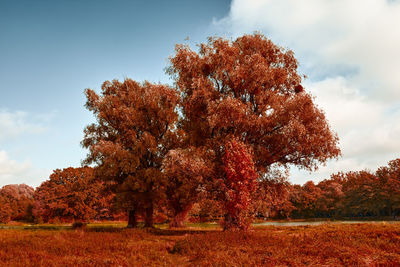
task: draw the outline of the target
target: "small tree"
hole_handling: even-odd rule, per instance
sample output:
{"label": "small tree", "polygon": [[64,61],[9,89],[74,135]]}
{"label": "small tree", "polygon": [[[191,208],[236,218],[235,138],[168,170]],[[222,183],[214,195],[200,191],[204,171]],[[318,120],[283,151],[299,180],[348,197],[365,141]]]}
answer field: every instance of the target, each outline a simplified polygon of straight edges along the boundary
{"label": "small tree", "polygon": [[225,183],[226,189],[225,191],[226,197],[224,202],[226,213],[223,224],[224,229],[236,228],[245,230],[249,227],[250,223],[247,215],[250,202],[250,194],[255,189],[257,176],[252,157],[247,147],[241,142],[235,139],[232,139],[225,144],[224,165],[224,169],[227,178]]}
{"label": "small tree", "polygon": [[35,193],[34,216],[46,222],[52,220],[71,221],[75,220],[84,221],[92,220],[106,208],[109,208],[110,200],[112,196],[104,194],[104,190],[103,182],[94,179],[94,174],[93,169],[89,167],[75,168],[70,167],[62,170],[58,169],[51,174],[49,179],[41,184],[37,189]]}

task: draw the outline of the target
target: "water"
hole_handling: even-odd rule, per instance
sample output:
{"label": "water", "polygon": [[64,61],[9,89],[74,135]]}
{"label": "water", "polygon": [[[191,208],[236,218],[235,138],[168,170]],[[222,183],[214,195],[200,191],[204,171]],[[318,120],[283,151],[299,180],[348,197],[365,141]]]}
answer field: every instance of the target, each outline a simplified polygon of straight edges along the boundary
{"label": "water", "polygon": [[400,223],[400,221],[297,221],[293,222],[269,222],[257,223],[253,225],[256,226],[310,226],[314,225],[331,224],[354,224],[375,223]]}

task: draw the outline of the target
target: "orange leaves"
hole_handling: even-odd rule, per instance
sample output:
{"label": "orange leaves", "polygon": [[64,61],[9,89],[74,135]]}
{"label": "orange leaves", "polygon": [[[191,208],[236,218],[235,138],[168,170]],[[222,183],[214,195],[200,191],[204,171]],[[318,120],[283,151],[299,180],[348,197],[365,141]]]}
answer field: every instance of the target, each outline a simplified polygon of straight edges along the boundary
{"label": "orange leaves", "polygon": [[163,194],[165,181],[160,169],[163,158],[170,149],[175,147],[178,139],[176,128],[176,124],[178,117],[176,110],[179,100],[178,95],[175,90],[165,85],[148,83],[148,82],[141,83],[128,79],[123,82],[115,81],[103,83],[100,97],[92,91],[87,89],[87,107],[94,112],[98,122],[85,128],[85,135],[82,145],[90,150],[85,162],[89,164],[96,163],[96,176],[102,179],[113,183],[119,200],[120,207],[137,207],[140,202],[142,211],[146,205],[150,210],[146,213],[152,215],[153,203],[158,202]]}
{"label": "orange leaves", "polygon": [[296,209],[292,212],[294,217],[352,217],[376,217],[397,216],[400,212],[400,164],[400,160],[397,159],[389,162],[388,166],[381,167],[374,173],[370,171],[366,170],[356,172],[352,171],[345,173],[341,172],[336,174],[331,175],[331,178],[322,181],[316,185],[310,181],[302,186],[294,185],[291,191],[291,200]]}
{"label": "orange leaves", "polygon": [[246,128],[248,120],[248,116],[250,113],[249,107],[245,104],[239,100],[231,97],[228,97],[222,101],[214,101],[208,104],[208,114],[209,114],[207,119],[210,127],[218,131],[225,130],[233,128],[232,132],[242,131],[241,129]]}
{"label": "orange leaves", "polygon": [[34,214],[37,220],[40,218],[46,222],[54,219],[71,221],[72,220],[92,220],[99,216],[102,210],[110,207],[110,201],[113,196],[108,194],[104,194],[104,184],[98,180],[94,180],[94,176],[93,169],[89,167],[75,168],[70,167],[62,170],[58,169],[54,171],[49,180],[44,182],[37,189],[35,193],[35,197]]}
{"label": "orange leaves", "polygon": [[[337,136],[332,132],[325,119],[323,112],[313,104],[311,96],[307,94],[301,84],[302,78],[297,72],[298,63],[292,52],[277,46],[260,34],[242,36],[232,42],[221,38],[210,38],[207,44],[201,44],[199,55],[186,46],[177,48],[175,56],[171,58],[169,73],[174,74],[175,80],[182,97],[184,127],[190,139],[196,140],[195,144],[200,143],[208,143],[212,146],[219,148],[226,137],[232,134],[254,150],[254,160],[258,170],[267,169],[276,162],[286,166],[290,164],[309,169],[313,169],[328,159],[337,157],[340,153]],[[203,142],[199,141],[202,136]]]}

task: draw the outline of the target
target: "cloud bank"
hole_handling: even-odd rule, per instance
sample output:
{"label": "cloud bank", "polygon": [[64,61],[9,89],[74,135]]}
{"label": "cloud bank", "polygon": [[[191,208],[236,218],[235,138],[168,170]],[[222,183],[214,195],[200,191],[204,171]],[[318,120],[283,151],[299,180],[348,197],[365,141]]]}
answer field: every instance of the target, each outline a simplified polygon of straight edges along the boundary
{"label": "cloud bank", "polygon": [[305,87],[315,98],[315,102],[324,110],[333,129],[338,133],[343,156],[337,161],[332,161],[315,173],[293,170],[291,180],[296,183],[303,183],[309,180],[319,181],[330,176],[332,172],[367,169],[375,170],[379,166],[385,165],[390,160],[400,157],[400,6],[400,1],[372,0],[334,0],[232,0],[229,16],[222,19],[213,21],[213,26],[220,34],[234,37],[259,30],[277,44],[293,50],[300,63],[300,71],[309,77],[304,82]]}
{"label": "cloud bank", "polygon": [[2,150],[0,153],[0,187],[7,184],[19,184],[24,183],[33,186],[37,186],[39,185],[38,181],[43,180],[43,177],[48,177],[50,173],[48,170],[41,169],[35,168],[29,160],[26,160],[22,162],[18,162],[15,160],[10,159],[6,151]]}
{"label": "cloud bank", "polygon": [[[9,152],[4,149],[4,146],[12,144],[21,144],[26,142],[33,135],[43,134],[47,129],[46,125],[54,115],[54,113],[33,115],[23,111],[16,111],[0,110],[0,187],[7,184],[17,184],[24,183],[33,186],[38,186],[40,181],[45,177],[48,177],[50,173],[49,170],[38,168],[34,166],[30,159],[26,158],[21,161],[10,158]],[[20,152],[15,154],[23,154],[25,151],[18,151]]]}

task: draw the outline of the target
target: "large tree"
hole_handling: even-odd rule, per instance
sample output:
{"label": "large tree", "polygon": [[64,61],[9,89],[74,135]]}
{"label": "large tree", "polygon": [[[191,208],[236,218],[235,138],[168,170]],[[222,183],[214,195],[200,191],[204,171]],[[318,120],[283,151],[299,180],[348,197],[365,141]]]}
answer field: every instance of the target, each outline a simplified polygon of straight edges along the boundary
{"label": "large tree", "polygon": [[177,134],[176,123],[178,116],[176,110],[179,99],[175,90],[165,85],[157,85],[146,82],[142,84],[127,78],[124,82],[114,81],[106,81],[102,86],[100,96],[92,89],[86,90],[87,101],[85,106],[96,116],[97,122],[86,127],[82,145],[90,150],[84,163],[96,165],[96,175],[111,185],[117,196],[120,206],[129,210],[129,219],[128,226],[136,226],[136,216],[139,212],[144,214],[146,228],[153,225],[153,212],[156,204],[163,197],[166,181],[161,169],[162,160],[169,150],[174,147],[177,141]]}
{"label": "large tree", "polygon": [[[177,89],[182,97],[182,127],[188,135],[189,145],[204,148],[214,153],[214,159],[209,162],[209,166],[213,166],[214,174],[220,185],[228,183],[228,179],[223,160],[226,150],[225,144],[234,137],[252,151],[254,165],[258,174],[258,178],[262,179],[274,166],[287,167],[292,165],[311,170],[316,169],[318,165],[338,156],[340,153],[337,136],[331,131],[324,114],[313,102],[313,97],[302,88],[302,77],[298,73],[298,63],[292,51],[283,49],[259,34],[241,36],[233,41],[217,38],[210,38],[207,44],[201,44],[198,53],[183,45],[176,46],[176,53],[171,59],[171,64],[168,71],[175,79]],[[226,194],[221,191],[220,198],[226,198]]]}

